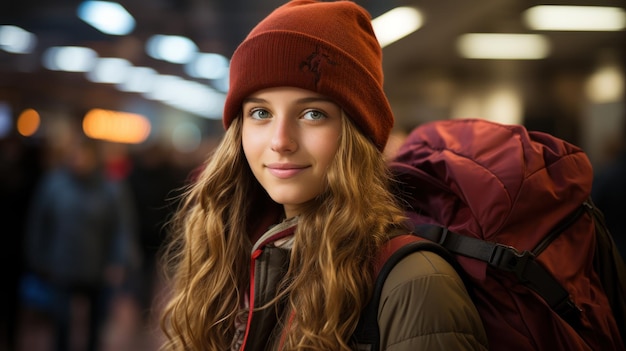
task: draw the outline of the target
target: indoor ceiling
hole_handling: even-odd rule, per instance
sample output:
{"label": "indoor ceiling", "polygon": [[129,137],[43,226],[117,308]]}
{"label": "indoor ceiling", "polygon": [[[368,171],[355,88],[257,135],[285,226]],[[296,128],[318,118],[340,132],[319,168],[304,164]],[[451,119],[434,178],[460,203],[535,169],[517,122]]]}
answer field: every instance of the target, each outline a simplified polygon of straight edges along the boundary
{"label": "indoor ceiling", "polygon": [[[215,52],[229,57],[254,25],[285,0],[124,0],[118,1],[136,18],[137,26],[131,35],[122,37],[103,35],[76,17],[77,0],[1,0],[0,5],[0,24],[15,24],[38,35],[38,48],[31,54],[12,54],[0,51],[0,97],[11,101],[20,108],[35,104],[69,106],[78,111],[93,107],[120,108],[120,101],[126,98],[127,93],[116,91],[113,87],[88,82],[83,75],[48,71],[41,67],[41,54],[48,46],[79,45],[93,47],[101,57],[125,57],[135,65],[152,67],[162,74],[185,75],[180,66],[152,59],[145,54],[144,45],[152,34],[178,34],[190,37],[202,52]],[[407,5],[418,7],[424,15],[424,25],[416,32],[384,49],[385,87],[400,123],[407,125],[444,116],[451,111],[444,108],[455,85],[479,86],[481,81],[493,80],[500,75],[511,75],[523,81],[526,87],[539,87],[554,72],[588,72],[606,54],[625,62],[626,32],[545,32],[552,46],[552,54],[543,60],[506,62],[461,59],[455,48],[455,40],[461,34],[471,32],[493,32],[530,33],[521,20],[522,11],[540,2],[521,0],[486,0],[478,1],[456,0],[357,0],[375,17],[396,6]],[[549,4],[605,5],[626,7],[624,1],[595,0],[549,1]],[[530,93],[528,99],[542,95]]]}

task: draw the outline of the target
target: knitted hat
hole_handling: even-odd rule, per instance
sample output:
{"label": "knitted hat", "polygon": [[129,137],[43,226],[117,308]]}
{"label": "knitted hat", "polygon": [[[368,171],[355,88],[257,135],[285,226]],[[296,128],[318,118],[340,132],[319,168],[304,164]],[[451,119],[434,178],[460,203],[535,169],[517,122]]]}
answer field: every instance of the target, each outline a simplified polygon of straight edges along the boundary
{"label": "knitted hat", "polygon": [[228,128],[232,121],[239,113],[244,99],[256,91],[271,87],[288,86],[301,88],[317,92],[334,100],[360,129],[381,151],[384,147],[394,122],[389,103],[383,91],[382,51],[371,26],[371,18],[368,12],[351,1],[322,2],[311,0],[293,0],[276,9],[253,29],[232,56],[230,68],[230,86],[225,103],[223,119],[224,127]]}

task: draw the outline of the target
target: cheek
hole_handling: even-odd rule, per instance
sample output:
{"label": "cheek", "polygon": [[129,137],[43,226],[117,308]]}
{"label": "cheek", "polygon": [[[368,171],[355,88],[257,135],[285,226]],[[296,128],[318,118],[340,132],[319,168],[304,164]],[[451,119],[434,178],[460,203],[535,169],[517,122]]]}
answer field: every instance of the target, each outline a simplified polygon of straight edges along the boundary
{"label": "cheek", "polygon": [[320,163],[324,164],[324,168],[328,167],[334,159],[337,152],[339,148],[339,135],[333,134],[329,135],[321,136],[316,139],[315,145],[311,146],[310,150],[315,150],[317,157],[316,157]]}

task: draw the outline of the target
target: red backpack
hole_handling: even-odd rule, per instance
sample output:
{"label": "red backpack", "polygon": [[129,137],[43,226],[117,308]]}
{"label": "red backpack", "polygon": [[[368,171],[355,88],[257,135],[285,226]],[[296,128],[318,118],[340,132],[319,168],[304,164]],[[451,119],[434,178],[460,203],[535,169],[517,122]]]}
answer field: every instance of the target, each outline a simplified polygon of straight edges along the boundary
{"label": "red backpack", "polygon": [[377,317],[379,295],[387,273],[405,255],[416,250],[432,250],[447,258],[463,277],[484,324],[491,350],[624,350],[626,314],[626,268],[603,222],[602,214],[590,200],[593,171],[588,158],[581,149],[546,133],[528,131],[520,125],[503,125],[483,120],[438,120],[413,129],[391,164],[398,181],[397,193],[406,204],[411,221],[416,225],[413,235],[393,237],[381,254],[376,288],[371,303],[364,311],[355,336],[359,344],[370,344],[373,351],[379,348]]}

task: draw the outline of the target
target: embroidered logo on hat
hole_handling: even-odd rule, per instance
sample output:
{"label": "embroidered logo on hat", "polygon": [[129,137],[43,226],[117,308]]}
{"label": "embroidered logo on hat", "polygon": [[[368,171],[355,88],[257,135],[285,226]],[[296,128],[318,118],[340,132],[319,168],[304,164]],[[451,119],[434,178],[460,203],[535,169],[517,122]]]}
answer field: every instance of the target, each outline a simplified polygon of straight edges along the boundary
{"label": "embroidered logo on hat", "polygon": [[323,69],[323,65],[326,64],[336,65],[337,63],[330,58],[330,55],[318,46],[315,51],[310,54],[300,65],[300,70],[312,72],[315,78],[315,85],[317,86],[319,82]]}

